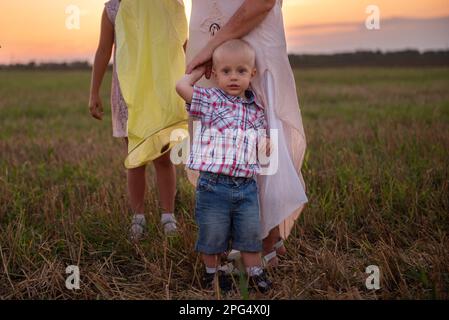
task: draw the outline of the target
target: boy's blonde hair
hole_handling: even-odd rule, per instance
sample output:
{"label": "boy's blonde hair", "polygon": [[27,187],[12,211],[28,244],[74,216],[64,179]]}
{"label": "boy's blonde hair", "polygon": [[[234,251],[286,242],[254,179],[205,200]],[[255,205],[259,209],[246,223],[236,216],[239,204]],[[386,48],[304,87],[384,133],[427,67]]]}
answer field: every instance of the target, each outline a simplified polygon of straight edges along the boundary
{"label": "boy's blonde hair", "polygon": [[215,49],[213,54],[213,58],[214,64],[216,60],[220,60],[220,56],[224,53],[230,53],[232,54],[238,52],[243,53],[248,56],[248,57],[252,62],[253,68],[255,65],[256,55],[255,51],[248,42],[241,39],[233,39],[225,42]]}

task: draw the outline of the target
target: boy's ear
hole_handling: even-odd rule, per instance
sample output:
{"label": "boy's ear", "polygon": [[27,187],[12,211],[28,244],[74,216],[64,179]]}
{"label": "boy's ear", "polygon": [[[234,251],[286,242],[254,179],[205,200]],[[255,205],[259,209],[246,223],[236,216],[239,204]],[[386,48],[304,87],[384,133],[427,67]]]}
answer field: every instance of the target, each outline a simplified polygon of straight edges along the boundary
{"label": "boy's ear", "polygon": [[255,68],[254,67],[251,73],[251,76],[252,78],[256,76],[257,72],[257,69]]}

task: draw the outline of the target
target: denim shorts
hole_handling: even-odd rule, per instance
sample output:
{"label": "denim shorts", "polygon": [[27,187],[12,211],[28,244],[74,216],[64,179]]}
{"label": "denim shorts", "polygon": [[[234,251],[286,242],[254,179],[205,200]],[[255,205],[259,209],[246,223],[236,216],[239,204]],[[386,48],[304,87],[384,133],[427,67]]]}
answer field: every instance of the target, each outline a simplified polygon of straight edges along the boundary
{"label": "denim shorts", "polygon": [[244,252],[260,252],[262,247],[260,224],[258,190],[255,178],[248,178],[234,177],[201,171],[197,186],[196,194],[195,219],[199,228],[199,233],[196,245],[196,251],[207,254],[218,254],[224,252],[230,248]]}

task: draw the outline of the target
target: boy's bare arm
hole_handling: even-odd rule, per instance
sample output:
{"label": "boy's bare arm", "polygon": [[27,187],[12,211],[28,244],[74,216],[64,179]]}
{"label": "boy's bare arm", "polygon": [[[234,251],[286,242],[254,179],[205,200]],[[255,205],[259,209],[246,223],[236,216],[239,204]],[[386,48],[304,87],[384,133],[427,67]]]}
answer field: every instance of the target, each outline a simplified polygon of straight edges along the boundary
{"label": "boy's bare arm", "polygon": [[193,87],[198,80],[203,76],[205,71],[205,67],[201,67],[196,69],[190,74],[187,74],[177,82],[176,86],[176,90],[179,95],[188,103],[191,103],[193,95]]}

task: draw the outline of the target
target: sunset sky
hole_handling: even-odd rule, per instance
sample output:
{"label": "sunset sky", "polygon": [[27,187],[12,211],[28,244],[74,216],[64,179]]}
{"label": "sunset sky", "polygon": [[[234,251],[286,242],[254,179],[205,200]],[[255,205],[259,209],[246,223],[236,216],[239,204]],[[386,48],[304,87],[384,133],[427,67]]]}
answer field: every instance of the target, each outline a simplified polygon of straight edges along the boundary
{"label": "sunset sky", "polygon": [[[326,53],[367,49],[394,50],[412,48],[421,50],[449,48],[449,0],[333,0],[285,0],[283,9],[289,52],[300,53]],[[100,18],[105,0],[16,0],[12,1],[0,0],[0,64],[34,61],[51,61],[92,60],[98,40]],[[381,15],[380,30],[367,30],[364,25],[368,15],[365,11],[368,5],[378,5]],[[81,10],[80,29],[69,30],[66,26],[67,15],[66,10],[70,5],[75,5]],[[185,0],[186,10],[189,11],[191,0]]]}

